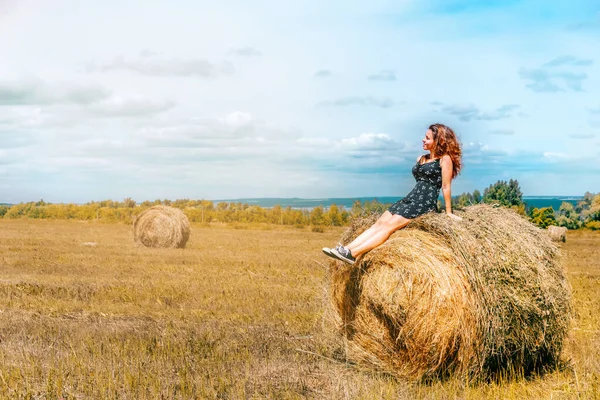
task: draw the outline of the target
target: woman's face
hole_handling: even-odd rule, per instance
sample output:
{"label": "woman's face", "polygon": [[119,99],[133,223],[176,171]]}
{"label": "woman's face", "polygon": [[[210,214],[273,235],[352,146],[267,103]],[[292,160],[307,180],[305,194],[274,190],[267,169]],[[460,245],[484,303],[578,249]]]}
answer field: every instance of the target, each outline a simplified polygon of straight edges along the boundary
{"label": "woman's face", "polygon": [[429,151],[433,150],[434,144],[433,138],[433,134],[431,130],[427,130],[425,137],[422,139],[423,145],[423,149]]}

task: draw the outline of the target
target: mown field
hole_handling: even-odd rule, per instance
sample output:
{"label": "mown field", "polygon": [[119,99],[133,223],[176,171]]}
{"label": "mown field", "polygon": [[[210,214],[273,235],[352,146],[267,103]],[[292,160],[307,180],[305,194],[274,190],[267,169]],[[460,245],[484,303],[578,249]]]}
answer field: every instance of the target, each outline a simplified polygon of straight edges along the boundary
{"label": "mown field", "polygon": [[[425,384],[405,382],[339,361],[342,349],[323,313],[325,302],[325,279],[328,260],[319,252],[322,246],[336,243],[342,229],[319,233],[291,228],[259,227],[192,226],[192,236],[185,250],[156,250],[134,247],[130,225],[64,221],[0,220],[0,398],[49,399],[112,399],[199,398],[244,399],[248,398],[389,399],[437,398],[484,399],[600,399],[600,233],[570,232],[562,253],[574,294],[575,314],[562,368],[544,376],[469,387],[459,380]],[[85,246],[84,242],[95,242],[97,246]]]}

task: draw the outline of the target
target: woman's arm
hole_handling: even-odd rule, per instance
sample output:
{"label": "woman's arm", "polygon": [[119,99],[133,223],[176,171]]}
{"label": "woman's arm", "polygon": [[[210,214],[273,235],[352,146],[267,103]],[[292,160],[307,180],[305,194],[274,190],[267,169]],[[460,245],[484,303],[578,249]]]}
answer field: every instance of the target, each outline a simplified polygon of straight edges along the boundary
{"label": "woman's arm", "polygon": [[452,213],[452,208],[451,185],[453,169],[453,165],[451,157],[445,154],[440,161],[442,172],[442,189],[446,213],[449,216],[454,216]]}

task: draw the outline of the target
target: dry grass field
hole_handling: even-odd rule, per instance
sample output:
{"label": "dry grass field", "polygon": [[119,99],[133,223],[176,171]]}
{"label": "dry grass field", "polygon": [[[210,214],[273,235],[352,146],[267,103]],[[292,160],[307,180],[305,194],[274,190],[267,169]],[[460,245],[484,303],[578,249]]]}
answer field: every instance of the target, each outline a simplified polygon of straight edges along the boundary
{"label": "dry grass field", "polygon": [[[540,377],[469,386],[457,380],[427,384],[405,382],[340,361],[341,346],[330,333],[328,322],[323,318],[325,277],[328,260],[319,252],[322,246],[336,243],[342,231],[338,229],[319,233],[295,229],[236,229],[228,227],[192,225],[192,235],[186,249],[157,250],[134,247],[131,226],[67,221],[0,220],[0,398],[47,399],[180,399],[199,398],[244,399],[248,398],[389,399],[437,398],[442,399],[581,399],[600,398],[600,233],[570,232],[563,247],[564,261],[574,293],[575,315],[564,353],[564,367]],[[96,242],[97,246],[85,246],[84,242]]]}

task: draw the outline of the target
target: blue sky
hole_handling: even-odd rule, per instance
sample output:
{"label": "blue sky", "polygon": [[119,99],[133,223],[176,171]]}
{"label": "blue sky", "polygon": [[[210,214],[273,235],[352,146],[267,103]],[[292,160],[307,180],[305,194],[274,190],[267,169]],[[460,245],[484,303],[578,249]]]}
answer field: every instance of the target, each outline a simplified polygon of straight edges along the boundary
{"label": "blue sky", "polygon": [[289,2],[261,1],[66,1],[0,0],[0,201],[82,202],[105,199],[203,198],[404,196],[415,183],[409,170],[422,150],[420,141],[430,123],[441,122],[456,130],[464,147],[464,169],[452,186],[454,194],[481,189],[500,179],[518,179],[525,195],[578,195],[600,189],[600,3],[595,0],[556,1],[494,0],[317,1]]}

